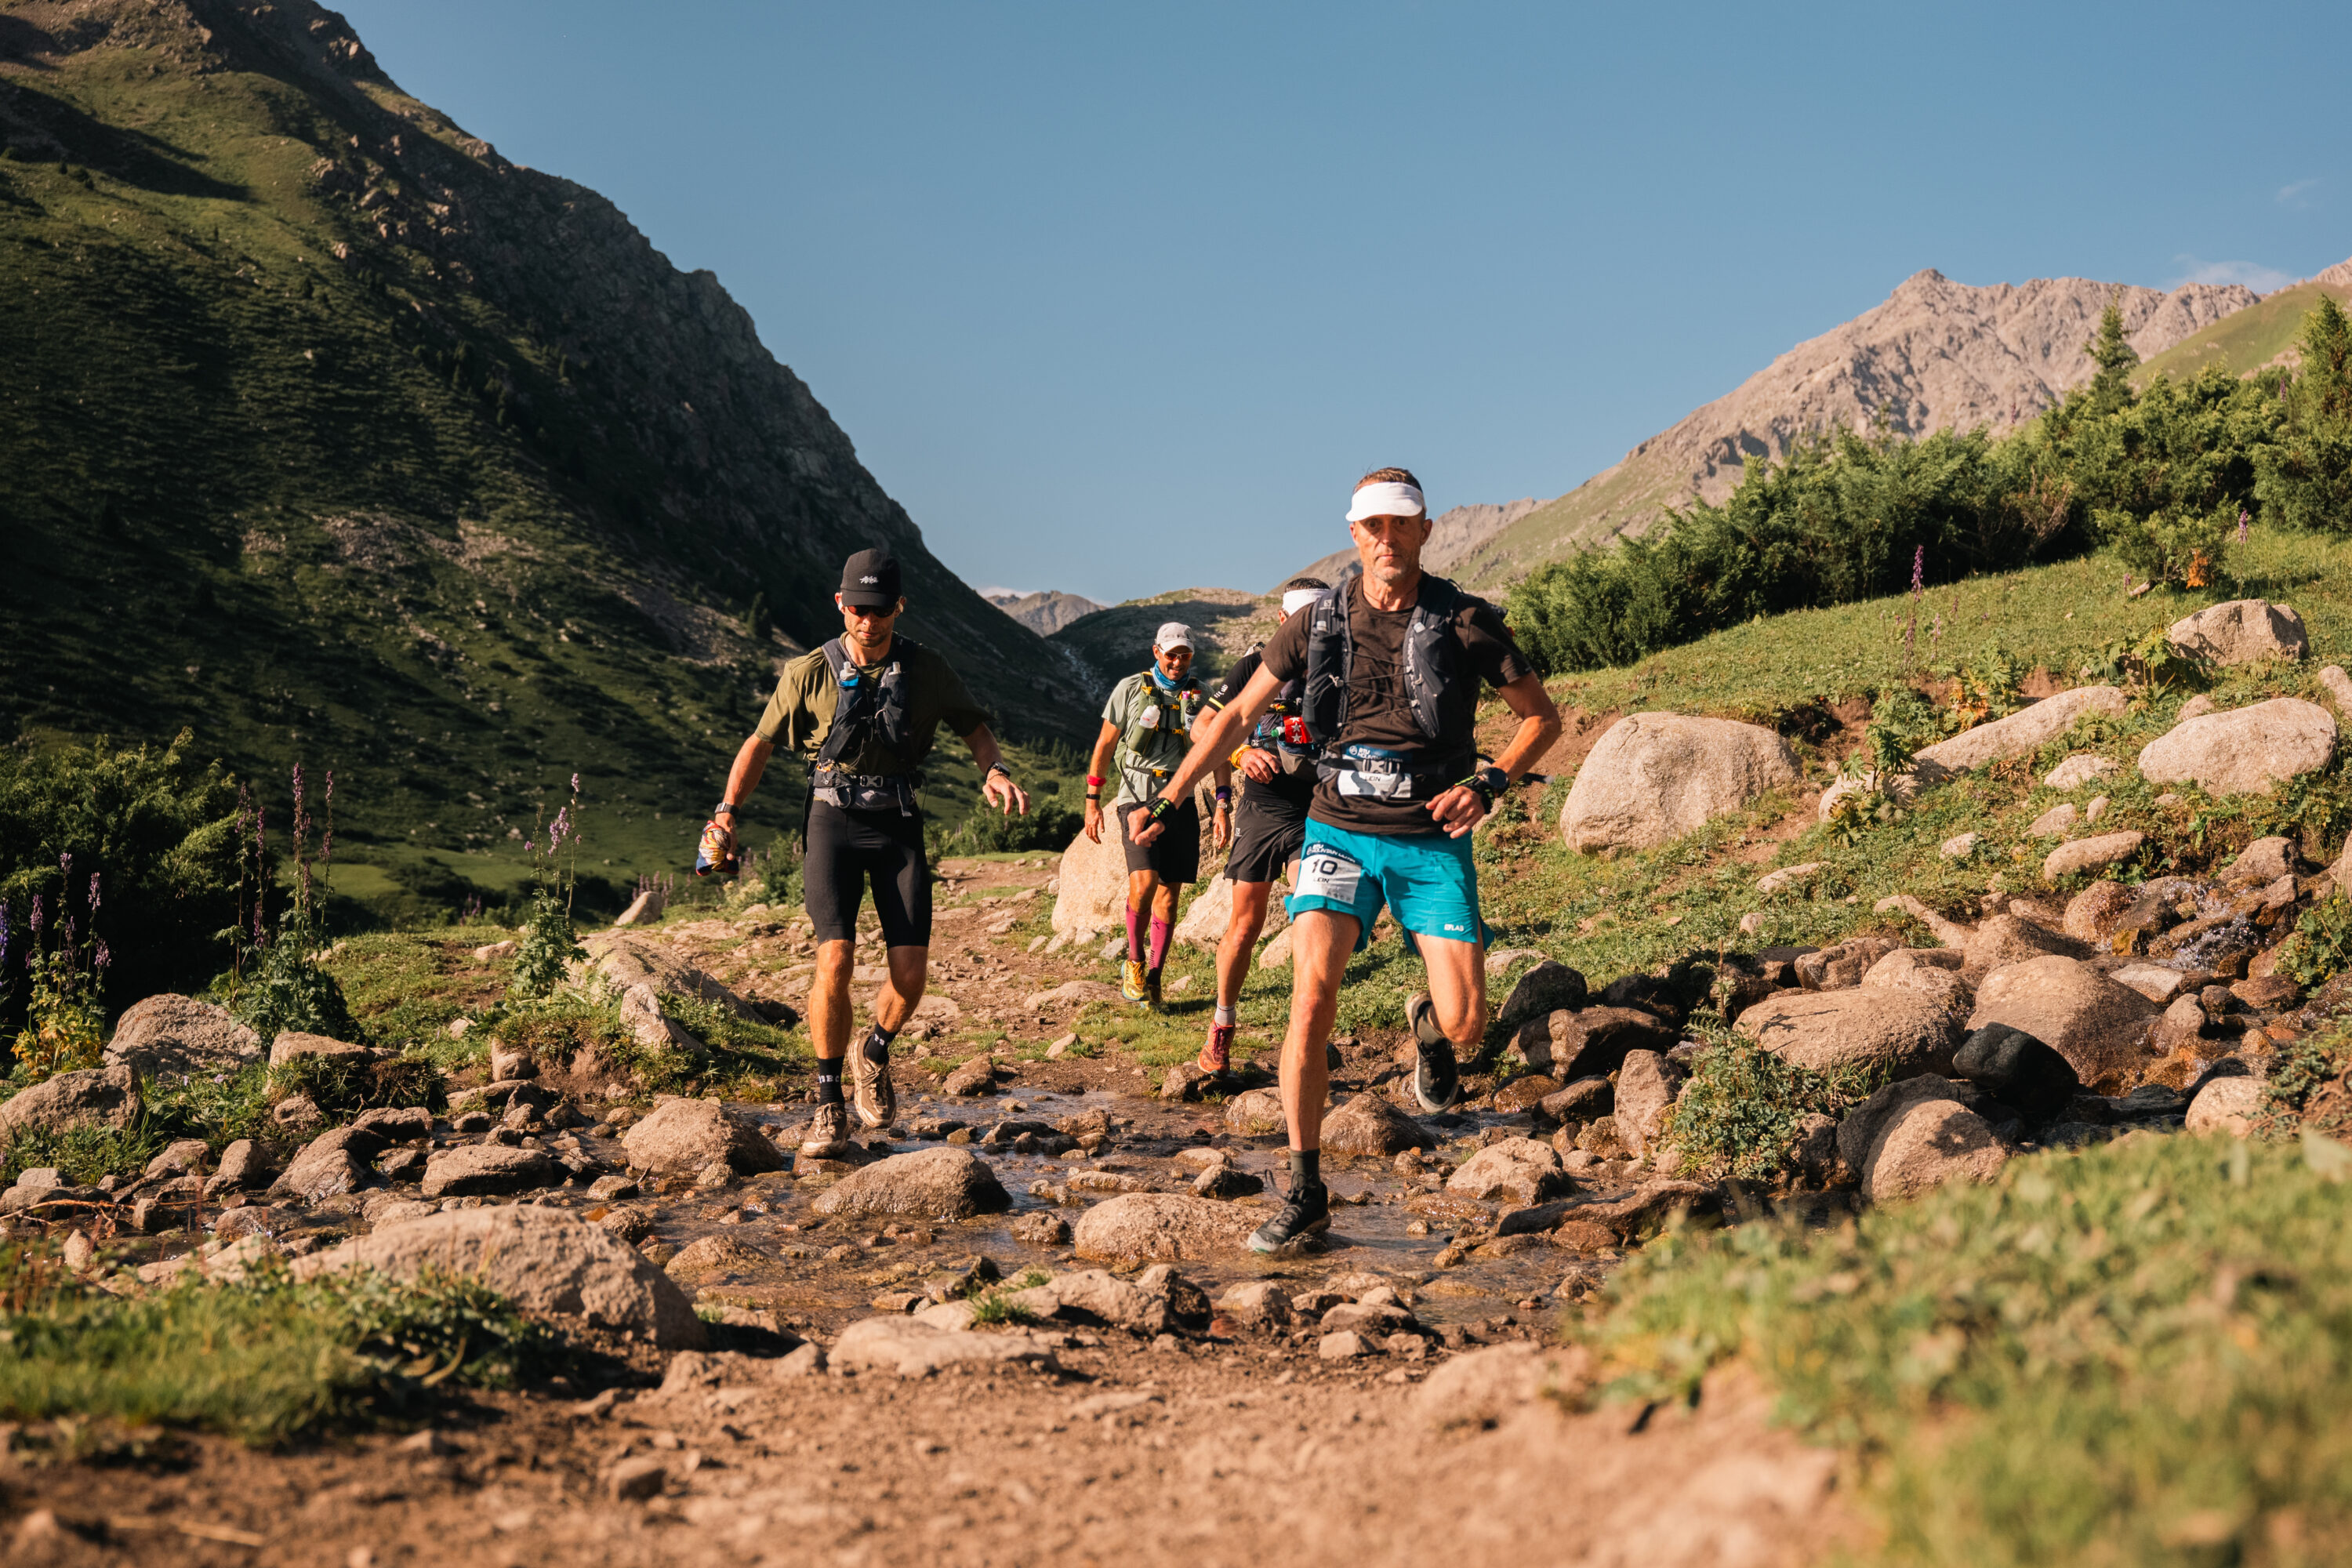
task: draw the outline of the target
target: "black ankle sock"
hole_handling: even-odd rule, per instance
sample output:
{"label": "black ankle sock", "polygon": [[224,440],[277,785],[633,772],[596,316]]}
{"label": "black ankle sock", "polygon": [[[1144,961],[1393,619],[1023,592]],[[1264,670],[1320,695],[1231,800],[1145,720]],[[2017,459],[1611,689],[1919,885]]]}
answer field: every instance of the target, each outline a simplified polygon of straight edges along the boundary
{"label": "black ankle sock", "polygon": [[895,1037],[895,1031],[887,1030],[877,1024],[872,1026],[861,1047],[862,1052],[868,1060],[877,1063],[887,1062],[890,1045]]}
{"label": "black ankle sock", "polygon": [[1295,1194],[1307,1188],[1319,1188],[1322,1184],[1319,1173],[1319,1150],[1294,1150],[1289,1152],[1289,1166],[1291,1177],[1291,1191]]}
{"label": "black ankle sock", "polygon": [[817,1102],[820,1106],[843,1104],[842,1074],[843,1062],[841,1058],[821,1059],[817,1063]]}

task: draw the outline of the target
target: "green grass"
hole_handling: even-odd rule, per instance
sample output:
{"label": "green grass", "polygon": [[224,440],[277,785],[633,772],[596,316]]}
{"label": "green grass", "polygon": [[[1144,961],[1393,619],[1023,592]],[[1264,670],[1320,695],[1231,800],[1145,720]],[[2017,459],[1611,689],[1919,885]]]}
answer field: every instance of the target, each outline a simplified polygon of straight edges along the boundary
{"label": "green grass", "polygon": [[2352,1235],[2344,1225],[2351,1155],[2339,1145],[2248,1145],[2226,1140],[2144,1137],[2089,1151],[2021,1158],[1995,1186],[1950,1188],[1822,1233],[1767,1222],[1670,1237],[1640,1252],[1615,1285],[1616,1305],[1595,1333],[1626,1395],[1671,1399],[1689,1394],[1707,1367],[1738,1356],[1778,1388],[1780,1417],[1859,1454],[1891,1562],[1948,1564],[2304,1563],[2339,1560],[2352,1509]]}
{"label": "green grass", "polygon": [[2185,381],[2213,364],[2242,376],[2268,363],[2299,342],[2305,316],[2324,292],[2342,300],[2352,300],[2352,288],[2305,283],[2284,289],[2213,323],[2139,365],[2129,376],[2135,387],[2144,388],[2158,374],[2168,374],[2175,381]]}
{"label": "green grass", "polygon": [[260,1268],[236,1285],[190,1282],[131,1300],[74,1281],[44,1246],[11,1243],[0,1247],[0,1416],[24,1422],[62,1416],[200,1428],[256,1444],[277,1443],[323,1426],[399,1415],[420,1406],[428,1390],[440,1385],[501,1387],[562,1369],[570,1358],[564,1342],[476,1281],[437,1277],[407,1283],[366,1270],[297,1284],[282,1268]]}

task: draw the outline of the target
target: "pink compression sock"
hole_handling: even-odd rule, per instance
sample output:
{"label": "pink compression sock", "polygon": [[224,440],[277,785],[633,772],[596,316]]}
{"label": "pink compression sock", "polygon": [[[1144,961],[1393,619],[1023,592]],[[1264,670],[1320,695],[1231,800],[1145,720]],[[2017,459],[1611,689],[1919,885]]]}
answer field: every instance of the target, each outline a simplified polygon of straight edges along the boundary
{"label": "pink compression sock", "polygon": [[1155,918],[1150,923],[1150,958],[1147,968],[1155,973],[1161,968],[1171,939],[1171,927],[1169,921]]}
{"label": "pink compression sock", "polygon": [[1126,911],[1126,924],[1128,943],[1127,950],[1129,959],[1140,962],[1143,956],[1142,925],[1144,918],[1143,911],[1129,907]]}

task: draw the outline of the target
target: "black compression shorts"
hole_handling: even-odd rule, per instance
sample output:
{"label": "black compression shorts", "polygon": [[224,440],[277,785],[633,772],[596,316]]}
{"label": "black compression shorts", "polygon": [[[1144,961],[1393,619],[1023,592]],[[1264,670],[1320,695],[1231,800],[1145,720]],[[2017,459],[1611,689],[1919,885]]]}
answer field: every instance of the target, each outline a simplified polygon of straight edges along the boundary
{"label": "black compression shorts", "polygon": [[818,942],[855,939],[856,919],[869,879],[886,946],[929,946],[931,922],[931,885],[923,840],[923,819],[892,810],[852,811],[816,800],[810,806],[803,866],[804,904]]}
{"label": "black compression shorts", "polygon": [[1199,879],[1201,816],[1195,800],[1190,796],[1162,819],[1162,835],[1148,845],[1139,847],[1129,835],[1129,814],[1137,808],[1133,803],[1119,805],[1113,811],[1128,871],[1151,870],[1162,883],[1177,886],[1190,885]]}
{"label": "black compression shorts", "polygon": [[1307,805],[1304,800],[1292,801],[1274,790],[1245,787],[1234,813],[1233,845],[1223,871],[1233,883],[1271,882],[1285,876],[1291,862],[1299,857],[1306,829]]}

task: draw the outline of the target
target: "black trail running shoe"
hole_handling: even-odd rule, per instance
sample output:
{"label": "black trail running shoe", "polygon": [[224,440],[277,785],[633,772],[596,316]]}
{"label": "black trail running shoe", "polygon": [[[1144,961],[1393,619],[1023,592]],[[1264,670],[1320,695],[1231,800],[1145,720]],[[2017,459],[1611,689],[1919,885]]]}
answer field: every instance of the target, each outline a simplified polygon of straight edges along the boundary
{"label": "black trail running shoe", "polygon": [[1433,1114],[1449,1109],[1459,1096],[1459,1074],[1454,1044],[1440,1029],[1433,1003],[1426,993],[1415,993],[1407,1003],[1407,1015],[1417,1044],[1417,1061],[1413,1079],[1414,1095],[1424,1110]]}
{"label": "black trail running shoe", "polygon": [[1273,1254],[1307,1236],[1328,1229],[1329,1221],[1328,1188],[1319,1184],[1307,1187],[1294,1186],[1280,1212],[1249,1237],[1247,1245],[1253,1252]]}

